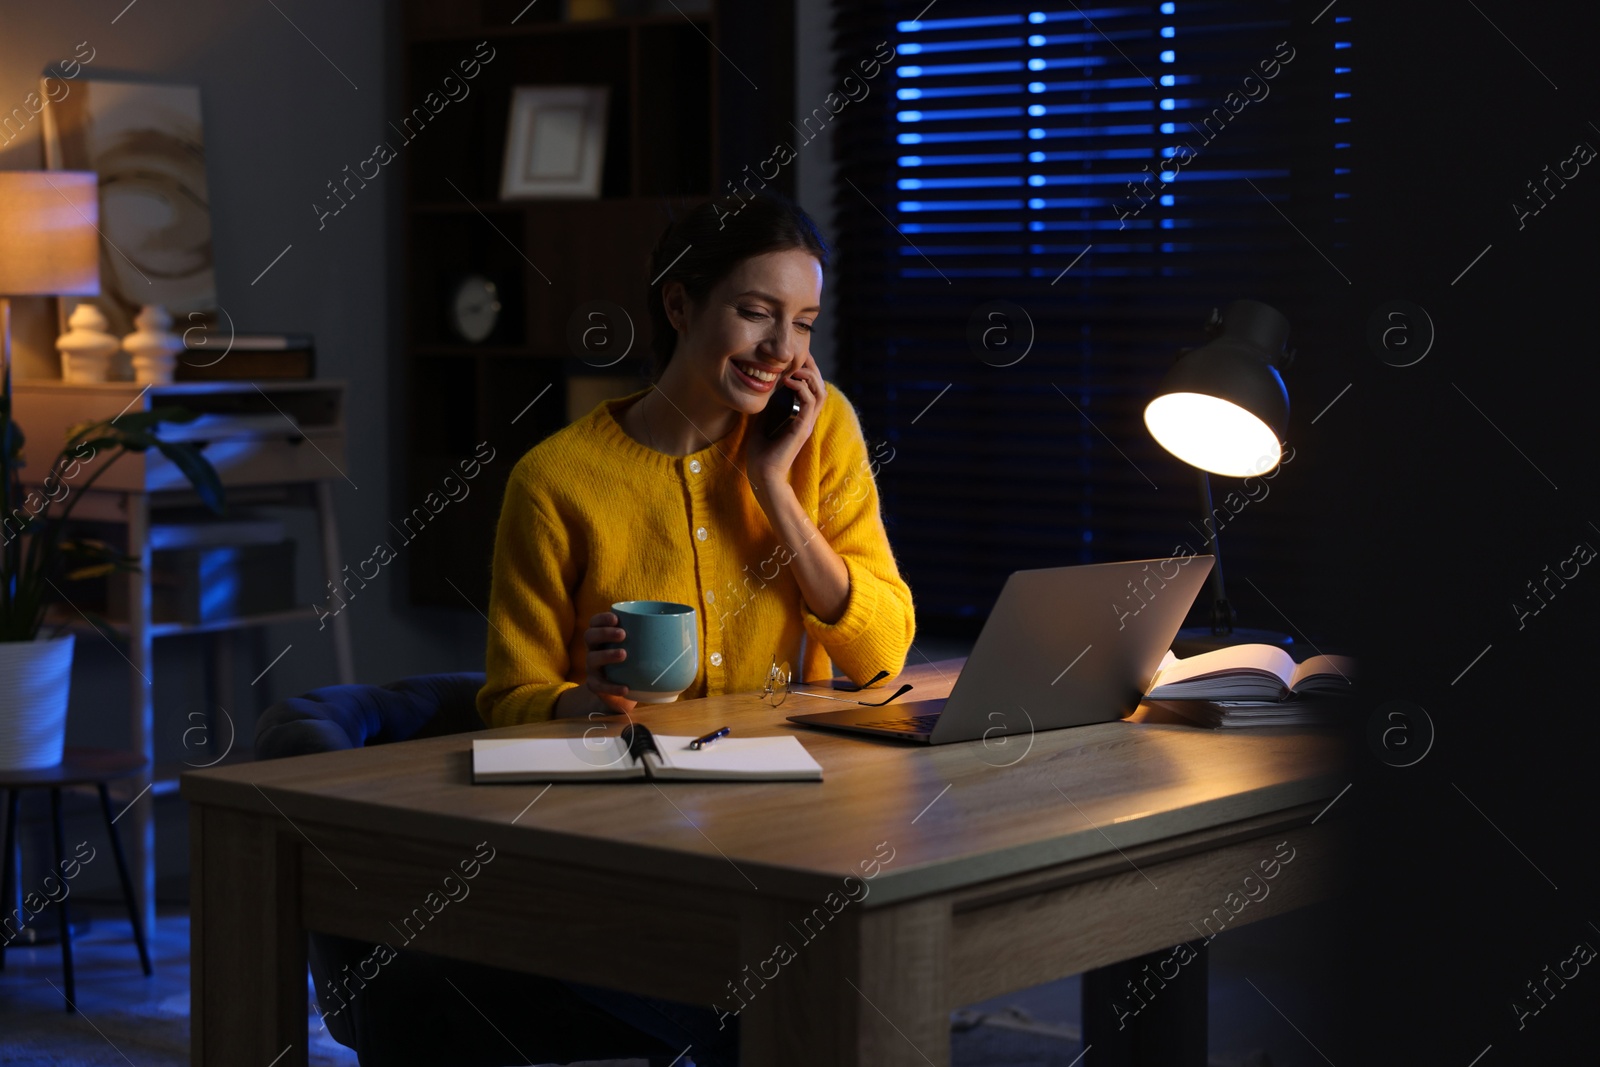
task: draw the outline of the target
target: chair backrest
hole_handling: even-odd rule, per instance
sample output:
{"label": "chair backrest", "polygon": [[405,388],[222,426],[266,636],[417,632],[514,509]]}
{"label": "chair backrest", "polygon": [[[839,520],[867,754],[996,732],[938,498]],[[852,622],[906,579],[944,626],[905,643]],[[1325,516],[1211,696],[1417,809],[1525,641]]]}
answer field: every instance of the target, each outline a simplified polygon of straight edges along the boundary
{"label": "chair backrest", "polygon": [[475,707],[475,696],[486,680],[483,672],[459,672],[411,677],[384,685],[343,685],[326,687],[280,702],[267,709],[258,720],[255,738],[256,758],[269,759],[476,730],[486,728]]}
{"label": "chair backrest", "polygon": [[[471,731],[486,727],[475,707],[476,694],[486,680],[483,672],[461,672],[410,677],[385,685],[343,685],[326,687],[277,703],[263,712],[256,725],[255,752],[257,759],[271,759]],[[323,996],[331,981],[344,971],[361,967],[376,946],[312,931],[308,939],[308,960],[318,1001],[324,1010]],[[362,1052],[361,1023],[367,1005],[361,1004],[354,1013],[323,1014],[329,1034],[346,1046]]]}

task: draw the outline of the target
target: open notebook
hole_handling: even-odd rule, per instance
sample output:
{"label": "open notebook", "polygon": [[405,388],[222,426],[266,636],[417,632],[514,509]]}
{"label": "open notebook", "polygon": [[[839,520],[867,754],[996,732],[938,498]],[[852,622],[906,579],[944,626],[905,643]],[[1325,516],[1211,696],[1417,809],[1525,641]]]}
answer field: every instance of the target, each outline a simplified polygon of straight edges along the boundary
{"label": "open notebook", "polygon": [[1314,655],[1298,665],[1285,650],[1266,644],[1241,644],[1181,659],[1169,652],[1162,662],[1146,699],[1159,700],[1192,699],[1220,701],[1281,701],[1293,696],[1327,695],[1349,692],[1355,671],[1354,661],[1346,656]]}
{"label": "open notebook", "polygon": [[658,780],[821,781],[822,768],[794,736],[743,738],[723,737],[695,751],[689,748],[692,736],[656,735],[640,724],[629,724],[619,736],[473,740],[473,783],[564,781],[598,781],[644,778]]}

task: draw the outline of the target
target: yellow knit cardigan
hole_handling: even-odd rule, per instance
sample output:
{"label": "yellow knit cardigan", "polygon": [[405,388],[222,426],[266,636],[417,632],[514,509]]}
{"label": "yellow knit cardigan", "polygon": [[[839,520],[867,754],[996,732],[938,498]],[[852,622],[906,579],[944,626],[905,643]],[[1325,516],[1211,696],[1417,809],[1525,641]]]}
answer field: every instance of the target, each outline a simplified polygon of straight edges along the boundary
{"label": "yellow knit cardigan", "polygon": [[509,478],[497,529],[490,596],[486,683],[477,696],[477,708],[487,724],[498,726],[549,719],[558,695],[586,679],[583,632],[592,616],[623,600],[656,599],[696,606],[701,668],[684,698],[761,689],[774,656],[795,666],[798,681],[831,677],[834,662],[857,683],[882,670],[900,673],[915,633],[911,592],[898,571],[882,521],[874,474],[894,453],[885,443],[868,450],[855,409],[831,383],[813,432],[796,457],[788,478],[809,518],[846,564],[851,586],[845,612],[829,625],[807,608],[788,562],[801,546],[783,544],[753,496],[745,471],[744,439],[750,419],[741,417],[731,433],[701,451],[680,457],[660,453],[628,437],[616,417],[649,390],[604,402],[582,419],[551,435],[521,458]]}

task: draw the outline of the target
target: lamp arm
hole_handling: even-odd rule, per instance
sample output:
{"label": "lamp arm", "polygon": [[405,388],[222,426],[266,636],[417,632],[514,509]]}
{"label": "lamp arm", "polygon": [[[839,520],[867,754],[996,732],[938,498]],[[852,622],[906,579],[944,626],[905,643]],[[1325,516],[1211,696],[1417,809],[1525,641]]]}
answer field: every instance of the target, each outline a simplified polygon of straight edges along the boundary
{"label": "lamp arm", "polygon": [[1211,615],[1211,629],[1214,634],[1232,634],[1237,614],[1228,599],[1225,586],[1218,530],[1212,525],[1214,514],[1209,474],[1203,469],[1197,469],[1197,481],[1202,512],[1202,520],[1206,525],[1208,544],[1214,559],[1211,577],[1213,600]]}

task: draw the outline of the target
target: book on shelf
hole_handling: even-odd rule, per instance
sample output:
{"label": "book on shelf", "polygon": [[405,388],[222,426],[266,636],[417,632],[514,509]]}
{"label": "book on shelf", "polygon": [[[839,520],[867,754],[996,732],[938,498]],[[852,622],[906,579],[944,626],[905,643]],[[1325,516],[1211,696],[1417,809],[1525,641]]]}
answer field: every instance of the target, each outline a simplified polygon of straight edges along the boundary
{"label": "book on shelf", "polygon": [[[296,541],[288,539],[262,543],[210,543],[209,533],[191,538],[179,529],[171,539],[193,541],[188,545],[177,547],[163,534],[164,547],[152,550],[147,581],[151,622],[189,625],[206,625],[293,610],[297,604],[294,596]],[[127,581],[111,580],[105,583],[105,612],[111,619],[128,620],[131,616]]]}
{"label": "book on shelf", "polygon": [[176,381],[307,379],[315,377],[315,349],[313,337],[307,334],[244,334],[195,328],[183,332],[185,350],[179,354],[174,376]]}
{"label": "book on shelf", "polygon": [[1279,647],[1262,644],[1240,644],[1181,659],[1169,651],[1163,659],[1146,697],[1151,700],[1190,700],[1268,702],[1281,702],[1294,698],[1345,694],[1351,691],[1355,669],[1354,660],[1347,656],[1315,655],[1297,664],[1288,652]]}
{"label": "book on shelf", "polygon": [[185,346],[188,351],[218,353],[225,351],[282,351],[313,348],[313,336],[308,334],[247,334],[198,329],[187,330],[184,336]]}
{"label": "book on shelf", "polygon": [[150,525],[147,543],[152,551],[282,543],[288,536],[286,525],[281,519],[248,515],[226,519],[204,517],[194,518],[184,515],[181,521],[163,521]]}

